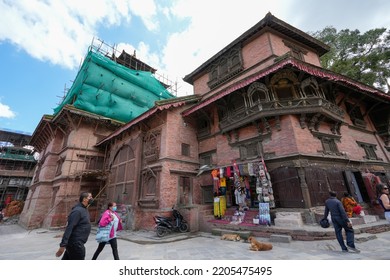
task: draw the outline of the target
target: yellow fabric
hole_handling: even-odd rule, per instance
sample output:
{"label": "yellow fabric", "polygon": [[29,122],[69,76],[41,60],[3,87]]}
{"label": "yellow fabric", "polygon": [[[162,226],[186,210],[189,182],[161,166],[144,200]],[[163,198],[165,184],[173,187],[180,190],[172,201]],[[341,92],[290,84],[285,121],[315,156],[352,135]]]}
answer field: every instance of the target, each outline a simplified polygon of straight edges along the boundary
{"label": "yellow fabric", "polygon": [[357,207],[357,202],[351,197],[343,197],[341,201],[346,212],[349,218],[351,218],[353,214],[353,209],[356,205]]}

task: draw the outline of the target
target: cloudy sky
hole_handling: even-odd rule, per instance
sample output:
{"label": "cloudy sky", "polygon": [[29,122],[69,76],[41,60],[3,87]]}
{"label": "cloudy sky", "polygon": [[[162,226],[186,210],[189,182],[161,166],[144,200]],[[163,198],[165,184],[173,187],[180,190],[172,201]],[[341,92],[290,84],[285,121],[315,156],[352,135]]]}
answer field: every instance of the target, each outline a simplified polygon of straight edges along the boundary
{"label": "cloudy sky", "polygon": [[0,0],[0,128],[33,133],[43,114],[52,114],[54,109],[61,101],[67,89],[71,86],[83,59],[92,43],[96,44],[102,41],[120,51],[125,48],[130,54],[136,52],[137,57],[157,69],[159,73],[178,83],[178,95],[192,94],[192,88],[182,81],[183,77],[193,71],[205,61],[263,18],[268,12],[305,32],[321,30],[327,26],[333,26],[338,29],[357,29],[362,32],[379,27],[390,28],[390,0],[357,0],[353,1],[335,0],[322,1],[314,0],[275,0],[271,1],[251,0],[158,0]]}

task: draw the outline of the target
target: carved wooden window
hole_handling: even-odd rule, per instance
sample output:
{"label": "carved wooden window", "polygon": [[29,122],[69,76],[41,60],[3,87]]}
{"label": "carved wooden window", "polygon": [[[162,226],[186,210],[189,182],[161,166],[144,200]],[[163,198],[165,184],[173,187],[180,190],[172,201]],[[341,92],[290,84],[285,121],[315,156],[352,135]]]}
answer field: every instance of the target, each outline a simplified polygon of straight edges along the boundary
{"label": "carved wooden window", "polygon": [[239,93],[236,93],[232,95],[230,100],[229,101],[229,110],[233,111],[233,112],[241,108],[243,108],[245,107],[245,103],[243,95]]}
{"label": "carved wooden window", "polygon": [[241,68],[241,60],[240,53],[236,50],[234,50],[231,54],[231,71],[233,71]]}
{"label": "carved wooden window", "polygon": [[197,122],[198,130],[198,137],[202,137],[206,136],[210,134],[210,129],[211,129],[210,125],[210,121],[208,119],[204,118],[199,118]]}
{"label": "carved wooden window", "polygon": [[181,154],[184,156],[190,156],[190,145],[185,143],[182,143],[181,146]]}
{"label": "carved wooden window", "polygon": [[290,52],[289,52],[291,56],[297,59],[304,61],[304,55],[308,53],[307,50],[304,49],[293,43],[286,40],[283,40],[284,44],[290,49]]}
{"label": "carved wooden window", "polygon": [[291,56],[300,60],[304,61],[304,56],[302,52],[300,50],[296,49],[290,49],[290,52]]}
{"label": "carved wooden window", "polygon": [[267,87],[263,84],[258,82],[254,82],[249,86],[248,91],[249,106],[252,107],[261,103],[262,102],[266,102],[270,101],[269,93]]}
{"label": "carved wooden window", "polygon": [[210,185],[208,186],[203,186],[201,187],[202,193],[202,204],[212,204],[214,200],[213,187],[214,186]]}
{"label": "carved wooden window", "polygon": [[160,145],[161,139],[160,141],[161,134],[160,130],[156,130],[158,131],[152,131],[147,134],[144,138],[144,142],[143,149],[144,158],[147,164],[154,161],[158,160],[160,151]]}
{"label": "carved wooden window", "polygon": [[89,170],[101,170],[103,169],[104,157],[92,156],[87,156],[85,160],[86,160],[86,169]]}
{"label": "carved wooden window", "polygon": [[275,86],[276,95],[278,100],[291,99],[293,99],[294,95],[293,90],[293,86],[289,80],[285,79],[281,79]]}
{"label": "carved wooden window", "polygon": [[249,142],[251,143],[247,143],[240,146],[240,159],[242,160],[254,158],[258,157],[260,154],[260,146],[259,142]]}
{"label": "carved wooden window", "polygon": [[228,63],[227,59],[222,59],[220,63],[219,70],[220,68],[220,75],[223,76],[227,74],[229,70],[228,67]]}
{"label": "carved wooden window", "polygon": [[144,182],[143,195],[144,199],[146,197],[154,197],[156,194],[156,186],[157,180],[156,182],[156,177],[152,176],[152,174],[150,173],[146,173],[148,174],[144,175]]}
{"label": "carved wooden window", "polygon": [[192,195],[191,178],[189,177],[180,176],[179,179],[179,204],[184,205],[191,205],[192,203]]}
{"label": "carved wooden window", "polygon": [[290,100],[298,97],[297,96],[295,89],[295,85],[299,85],[299,82],[296,76],[293,71],[289,70],[281,70],[281,71],[275,74],[271,79],[271,84],[276,96],[274,97],[278,100]]}
{"label": "carved wooden window", "polygon": [[159,204],[157,193],[159,181],[158,178],[159,171],[155,169],[147,168],[142,172],[140,198],[138,202],[141,207],[148,208],[157,208]]}
{"label": "carved wooden window", "polygon": [[211,166],[213,163],[213,155],[215,155],[215,152],[207,152],[205,153],[199,154],[199,162],[201,166],[204,165],[206,165]]}
{"label": "carved wooden window", "polygon": [[218,67],[216,66],[214,66],[210,72],[210,81],[216,81],[218,78]]}
{"label": "carved wooden window", "polygon": [[57,162],[56,170],[55,174],[56,176],[61,175],[62,171],[62,167],[65,160],[65,157],[60,157],[58,161]]}
{"label": "carved wooden window", "polygon": [[219,121],[220,121],[227,118],[228,114],[228,109],[226,104],[219,103],[218,105],[217,103],[217,108]]}
{"label": "carved wooden window", "polygon": [[211,89],[222,83],[236,74],[243,69],[243,65],[241,55],[241,47],[237,47],[233,49],[228,53],[224,54],[216,63],[209,68],[209,80],[208,85]]}
{"label": "carved wooden window", "polygon": [[324,137],[320,139],[323,147],[323,151],[324,153],[335,154],[339,152],[337,146],[336,142],[335,144],[335,139]]}
{"label": "carved wooden window", "polygon": [[320,96],[318,84],[315,78],[311,77],[312,78],[305,79],[301,84],[301,89],[303,93],[304,93],[306,97]]}
{"label": "carved wooden window", "polygon": [[360,146],[360,147],[364,149],[365,153],[366,154],[364,158],[366,159],[377,160],[378,158],[375,151],[376,151],[376,145],[367,143],[359,142],[356,143]]}
{"label": "carved wooden window", "polygon": [[353,104],[349,102],[345,102],[346,107],[347,111],[350,116],[351,120],[352,121],[354,125],[361,127],[365,127],[366,125],[364,118],[361,112],[360,107],[359,105]]}
{"label": "carved wooden window", "polygon": [[341,154],[338,149],[337,143],[335,142],[340,142],[341,136],[336,135],[332,135],[319,132],[312,131],[312,134],[316,137],[321,141],[322,147],[323,149],[318,152],[322,152],[323,154],[332,155],[341,155]]}

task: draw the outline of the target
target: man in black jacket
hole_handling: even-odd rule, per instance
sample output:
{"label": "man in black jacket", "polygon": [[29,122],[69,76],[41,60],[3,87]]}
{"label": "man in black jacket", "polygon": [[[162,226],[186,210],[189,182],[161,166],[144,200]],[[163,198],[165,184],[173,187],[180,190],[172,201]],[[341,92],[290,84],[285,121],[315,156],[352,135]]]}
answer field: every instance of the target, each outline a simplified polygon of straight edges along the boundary
{"label": "man in black jacket", "polygon": [[[360,251],[355,247],[354,240],[354,231],[352,227],[352,224],[349,219],[347,215],[341,202],[336,198],[336,193],[333,191],[329,191],[330,196],[325,203],[325,209],[324,218],[327,218],[330,211],[332,221],[336,236],[337,240],[341,246],[342,252],[347,252],[351,251],[352,252],[359,253]],[[342,233],[342,229],[345,229],[346,234],[347,247],[344,242]]]}
{"label": "man in black jacket", "polygon": [[93,202],[92,194],[87,192],[83,192],[80,196],[78,204],[73,207],[71,212],[68,217],[67,226],[63,235],[59,250],[56,252],[56,256],[59,257],[64,253],[62,260],[84,260],[86,252],[84,244],[87,242],[91,229],[90,217],[87,206]]}

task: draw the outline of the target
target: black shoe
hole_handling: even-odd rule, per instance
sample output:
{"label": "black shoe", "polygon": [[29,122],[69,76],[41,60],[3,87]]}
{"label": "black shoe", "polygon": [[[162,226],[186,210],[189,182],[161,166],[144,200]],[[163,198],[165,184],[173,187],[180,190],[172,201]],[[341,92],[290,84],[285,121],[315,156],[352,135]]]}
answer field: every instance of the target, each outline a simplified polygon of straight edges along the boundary
{"label": "black shoe", "polygon": [[360,250],[355,247],[352,247],[348,246],[349,251],[351,251],[353,253],[360,253]]}

